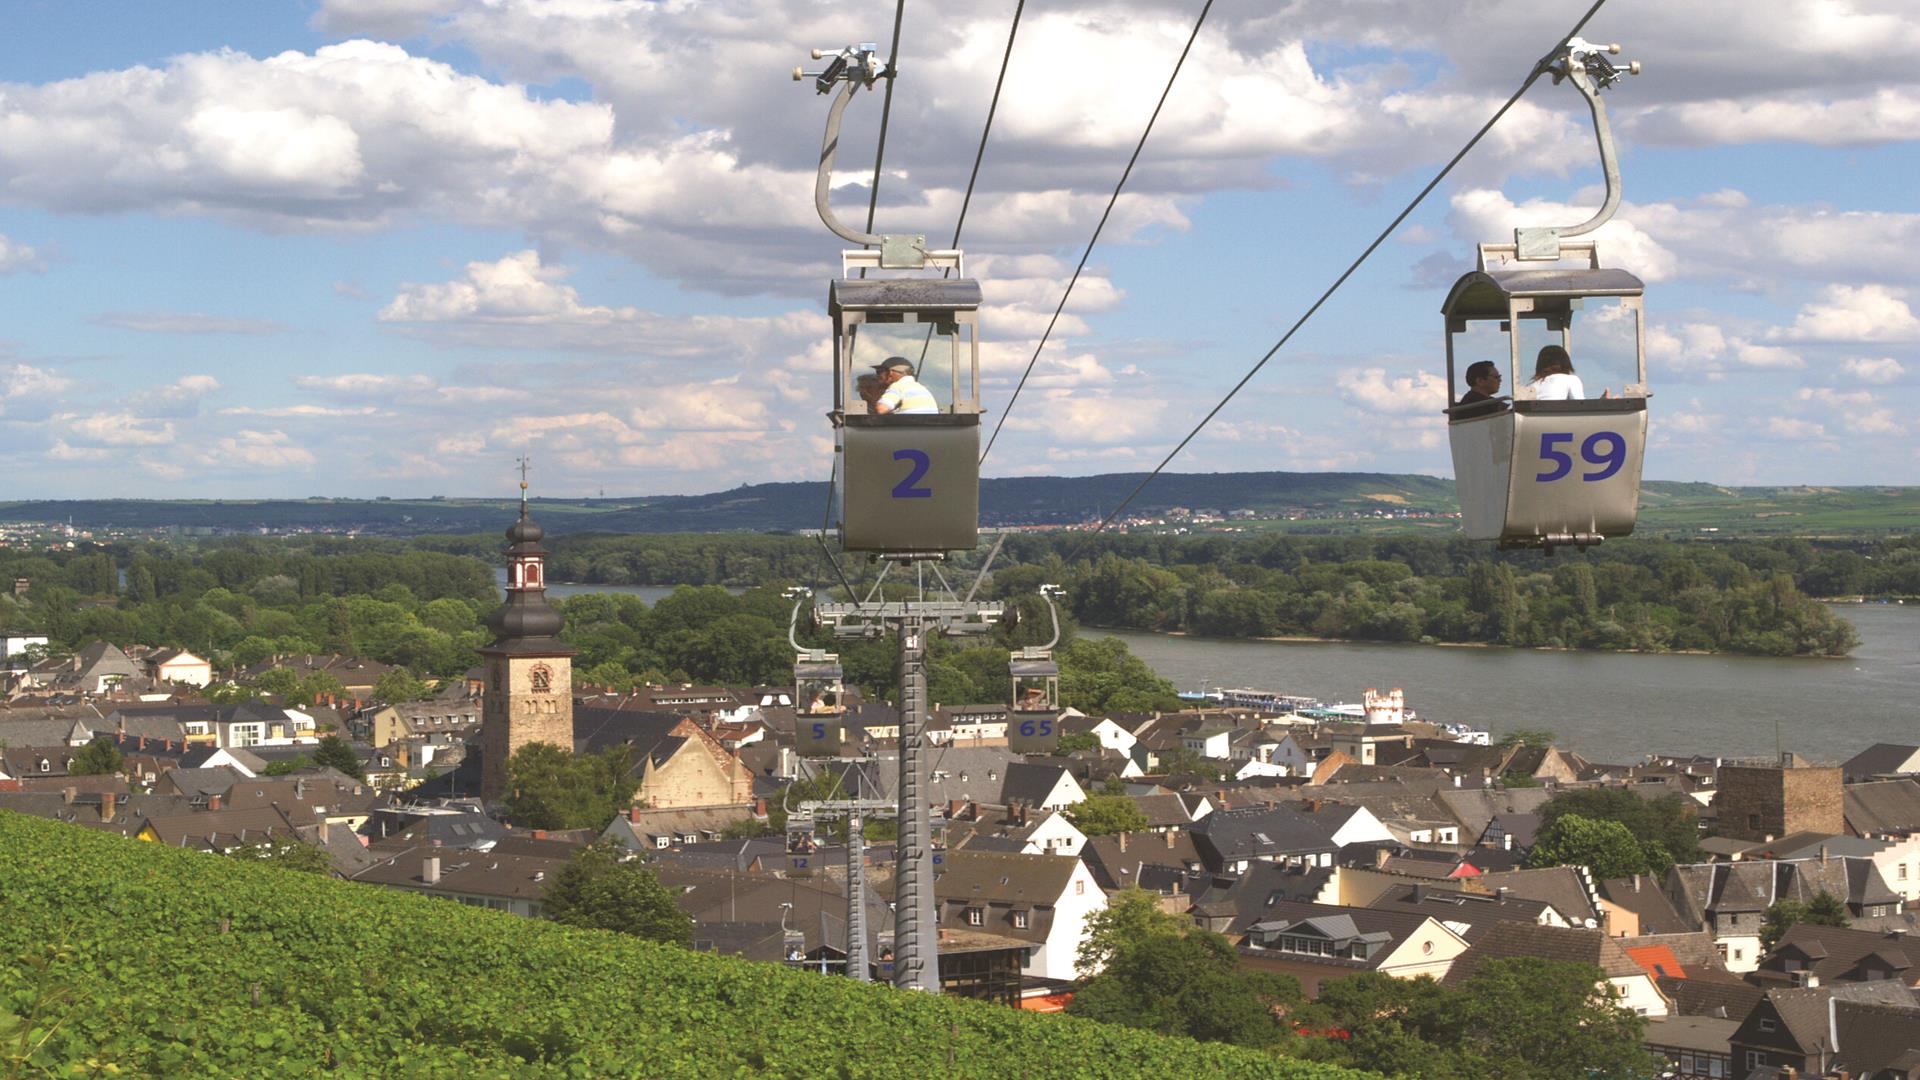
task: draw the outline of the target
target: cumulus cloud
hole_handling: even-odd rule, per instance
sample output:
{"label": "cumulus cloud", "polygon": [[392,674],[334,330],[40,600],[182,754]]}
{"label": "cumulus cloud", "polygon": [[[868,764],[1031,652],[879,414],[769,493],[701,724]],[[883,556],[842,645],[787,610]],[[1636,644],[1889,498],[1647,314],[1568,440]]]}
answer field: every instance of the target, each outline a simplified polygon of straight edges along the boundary
{"label": "cumulus cloud", "polygon": [[311,451],[296,443],[284,432],[277,430],[267,431],[244,429],[214,441],[203,457],[203,464],[223,469],[244,468],[271,469],[294,468],[311,468],[318,460]]}
{"label": "cumulus cloud", "polygon": [[1840,367],[1845,374],[1860,381],[1875,384],[1885,384],[1895,382],[1905,374],[1906,368],[1899,360],[1889,357],[1874,358],[1847,358]]}
{"label": "cumulus cloud", "polygon": [[97,446],[152,446],[169,444],[175,441],[176,431],[173,422],[150,419],[124,412],[91,414],[63,413],[50,418],[52,425],[62,438],[69,438],[78,443]]}
{"label": "cumulus cloud", "polygon": [[665,315],[630,307],[612,307],[583,303],[578,290],[564,282],[571,272],[568,267],[544,264],[538,252],[528,249],[492,262],[469,262],[464,279],[436,284],[406,283],[378,315],[379,321],[403,332],[447,344],[457,344],[600,350],[673,357],[740,351],[769,338],[792,339],[801,334],[819,335],[818,316],[800,311],[770,318],[703,315]]}
{"label": "cumulus cloud", "polygon": [[44,271],[46,263],[43,257],[35,248],[19,243],[0,233],[0,276],[15,273]]}
{"label": "cumulus cloud", "polygon": [[1824,426],[1818,423],[1795,418],[1774,417],[1768,420],[1766,428],[1769,435],[1786,440],[1802,441],[1826,438],[1826,432]]}
{"label": "cumulus cloud", "polygon": [[1907,290],[1876,284],[1858,286],[1834,285],[1822,291],[1822,300],[1803,306],[1790,327],[1773,332],[1769,336],[1788,341],[1841,343],[1906,342],[1920,340],[1920,321],[1907,302]]}
{"label": "cumulus cloud", "polygon": [[1420,371],[1411,375],[1391,376],[1384,367],[1343,370],[1335,380],[1341,394],[1352,404],[1367,411],[1400,415],[1417,414],[1437,415],[1447,406],[1447,390],[1444,378],[1430,371]]}

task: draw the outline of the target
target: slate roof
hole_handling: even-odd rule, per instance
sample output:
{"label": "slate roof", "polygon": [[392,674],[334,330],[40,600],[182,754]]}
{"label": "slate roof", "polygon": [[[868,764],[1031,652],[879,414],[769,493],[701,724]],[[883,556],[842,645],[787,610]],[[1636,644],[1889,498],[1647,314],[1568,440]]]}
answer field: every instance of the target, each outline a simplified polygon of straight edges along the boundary
{"label": "slate roof", "polygon": [[1848,781],[1863,780],[1920,772],[1920,745],[1876,743],[1846,761],[1842,766],[1843,777]]}
{"label": "slate roof", "polygon": [[223,795],[246,777],[230,766],[223,765],[210,768],[175,768],[164,773],[155,785],[156,792],[163,794],[171,792],[202,799],[212,795]]}
{"label": "slate roof", "polygon": [[251,807],[148,816],[142,829],[152,829],[159,842],[167,846],[194,848],[203,850],[224,848],[271,838],[298,839],[293,822],[280,810],[272,806]]}
{"label": "slate roof", "polygon": [[397,811],[379,813],[369,823],[365,831],[374,838],[372,847],[388,851],[399,851],[412,846],[437,844],[450,849],[478,848],[492,845],[507,834],[507,827],[482,813],[404,813]]}
{"label": "slate roof", "polygon": [[1490,932],[1504,932],[1507,925],[1513,923],[1537,924],[1549,906],[1545,903],[1510,895],[1504,898],[1449,889],[1432,888],[1422,884],[1411,883],[1391,886],[1367,905],[1371,909],[1401,911],[1428,915],[1445,924],[1473,944]]}
{"label": "slate roof", "polygon": [[[938,869],[935,882],[937,917],[942,926],[972,926],[965,912],[970,908],[984,908],[982,929],[1035,943],[1045,942],[1051,934],[1055,901],[1065,892],[1080,861],[1076,857],[948,851]],[[1023,911],[1028,925],[1016,926],[1012,914]]]}
{"label": "slate roof", "polygon": [[1090,837],[1079,853],[1097,882],[1108,892],[1132,886],[1148,887],[1143,883],[1144,869],[1154,867],[1167,867],[1182,877],[1192,868],[1199,867],[1203,861],[1191,835],[1183,829],[1162,833],[1134,833],[1126,835],[1124,851],[1120,835]]}
{"label": "slate roof", "polygon": [[1553,907],[1562,917],[1575,924],[1589,918],[1597,920],[1600,914],[1593,904],[1580,874],[1574,867],[1557,867],[1510,871],[1483,874],[1475,879],[1476,886],[1494,892],[1503,887],[1508,889],[1510,896],[1541,901]]}
{"label": "slate roof", "polygon": [[1761,961],[1753,979],[1775,985],[1791,980],[1785,965],[1789,959],[1798,960],[1824,984],[1894,978],[1910,985],[1920,980],[1920,941],[1901,933],[1890,933],[1802,923],[1791,926],[1776,945]]}
{"label": "slate roof", "polygon": [[1205,908],[1223,913],[1231,911],[1230,921],[1224,932],[1231,936],[1243,934],[1253,924],[1274,918],[1279,904],[1312,904],[1334,879],[1335,870],[1330,867],[1301,868],[1266,862],[1254,862],[1242,875],[1208,875],[1203,879],[1205,888],[1192,891],[1195,910]]}
{"label": "slate roof", "polygon": [[[1835,1050],[1829,1019],[1829,1000],[1862,1001],[1910,1008],[1915,998],[1911,990],[1895,982],[1874,982],[1791,989],[1766,990],[1763,1004],[1757,1006],[1744,1020],[1733,1040],[1736,1044],[1777,1047],[1810,1055]],[[1779,1019],[1784,1030],[1768,1033],[1759,1031],[1756,1021],[1765,1017],[1767,1006]]]}
{"label": "slate roof", "polygon": [[1694,929],[1694,925],[1685,919],[1662,889],[1659,879],[1651,875],[1636,875],[1632,877],[1601,880],[1596,884],[1603,899],[1636,915],[1641,935],[1686,933]]}
{"label": "slate roof", "polygon": [[1615,939],[1598,930],[1553,927],[1519,922],[1502,924],[1497,933],[1485,934],[1464,954],[1454,962],[1443,982],[1455,985],[1472,974],[1480,964],[1493,959],[1520,957],[1534,957],[1591,964],[1600,968],[1606,977],[1615,978],[1647,974]]}
{"label": "slate roof", "polygon": [[1844,789],[1844,816],[1850,830],[1862,836],[1905,835],[1920,830],[1920,780],[1890,780],[1846,785]]}
{"label": "slate roof", "polygon": [[[355,881],[408,888],[430,893],[466,894],[512,900],[538,901],[568,859],[526,855],[498,855],[488,852],[419,845],[385,853],[386,857],[352,876]],[[440,859],[440,881],[430,885],[424,878],[425,861],[430,858]]]}
{"label": "slate roof", "polygon": [[1661,990],[1672,1002],[1672,1011],[1676,1015],[1717,1017],[1738,1022],[1746,1017],[1764,996],[1764,990],[1743,980],[1732,978],[1694,978],[1691,969],[1685,978],[1675,975],[1657,977],[1656,982]]}
{"label": "slate roof", "polygon": [[1016,805],[1041,806],[1068,771],[1062,766],[1042,765],[1021,761],[1009,763],[1004,769],[998,804],[1011,806]]}
{"label": "slate roof", "polygon": [[1920,1062],[1920,1005],[1866,1000],[1859,1001],[1843,999],[1832,1002],[1830,1024],[1838,1042],[1838,1063],[1858,1076],[1875,1076],[1886,1070],[1908,1075]]}
{"label": "slate roof", "polygon": [[[1245,955],[1283,957],[1290,962],[1301,962],[1359,971],[1377,969],[1394,951],[1393,946],[1416,932],[1429,921],[1429,916],[1407,912],[1281,901],[1270,905],[1264,919],[1248,927],[1249,943],[1240,947]],[[1364,960],[1343,956],[1326,956],[1278,951],[1250,943],[1255,936],[1270,940],[1279,934],[1299,929],[1303,924],[1309,924],[1322,933],[1337,939],[1359,937],[1377,945]]]}
{"label": "slate roof", "polygon": [[1228,863],[1265,857],[1328,854],[1339,851],[1332,835],[1339,823],[1326,816],[1306,813],[1284,806],[1218,810],[1199,821],[1192,830],[1196,846],[1208,866],[1216,871],[1226,869]]}
{"label": "slate roof", "polygon": [[1741,1024],[1737,1019],[1690,1015],[1648,1018],[1642,1039],[1643,1046],[1667,1049],[1701,1051],[1725,1055],[1731,1053],[1729,1040]]}

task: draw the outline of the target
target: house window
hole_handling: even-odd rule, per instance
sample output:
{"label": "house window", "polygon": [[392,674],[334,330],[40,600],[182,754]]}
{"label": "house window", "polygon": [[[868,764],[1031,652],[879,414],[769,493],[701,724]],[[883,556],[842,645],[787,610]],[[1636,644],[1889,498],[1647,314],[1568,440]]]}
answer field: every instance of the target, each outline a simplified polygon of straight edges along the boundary
{"label": "house window", "polygon": [[968,924],[972,926],[979,926],[983,925],[984,918],[982,909],[977,907],[969,907],[966,911]]}
{"label": "house window", "polygon": [[1766,1057],[1763,1052],[1749,1050],[1746,1054],[1746,1065],[1749,1070],[1755,1069],[1765,1064]]}
{"label": "house window", "polygon": [[1744,950],[1739,948],[1734,948],[1732,951],[1732,959],[1735,961],[1741,961],[1744,957]]}
{"label": "house window", "polygon": [[1027,912],[1021,911],[1017,911],[1013,913],[1013,926],[1017,929],[1027,929],[1029,926],[1029,916]]}
{"label": "house window", "polygon": [[1422,955],[1431,955],[1435,946],[1431,940],[1422,941]]}
{"label": "house window", "polygon": [[38,768],[41,773],[51,772],[51,762],[47,759],[43,758],[38,761]]}
{"label": "house window", "polygon": [[1897,865],[1897,878],[1900,880],[1906,880],[1908,877],[1908,864],[1902,863]]}
{"label": "house window", "polygon": [[1761,826],[1760,814],[1749,814],[1748,817],[1749,828],[1757,831]]}

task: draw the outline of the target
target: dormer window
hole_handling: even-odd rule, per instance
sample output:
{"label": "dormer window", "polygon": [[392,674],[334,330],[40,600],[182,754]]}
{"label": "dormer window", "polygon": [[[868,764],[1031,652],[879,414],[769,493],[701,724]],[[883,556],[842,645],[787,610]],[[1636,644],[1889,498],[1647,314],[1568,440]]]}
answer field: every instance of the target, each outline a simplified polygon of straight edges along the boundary
{"label": "dormer window", "polygon": [[984,921],[984,914],[983,909],[976,907],[970,907],[966,909],[967,922],[971,926],[982,926]]}

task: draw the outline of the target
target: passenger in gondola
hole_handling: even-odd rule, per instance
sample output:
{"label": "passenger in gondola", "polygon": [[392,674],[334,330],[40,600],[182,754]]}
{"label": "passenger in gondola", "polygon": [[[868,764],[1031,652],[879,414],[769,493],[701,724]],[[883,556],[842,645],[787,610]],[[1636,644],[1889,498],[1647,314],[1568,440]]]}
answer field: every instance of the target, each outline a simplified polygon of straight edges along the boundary
{"label": "passenger in gondola", "polygon": [[873,411],[883,392],[878,375],[869,373],[860,376],[855,380],[856,393],[865,402],[869,412]]}
{"label": "passenger in gondola", "polygon": [[1586,397],[1583,383],[1575,373],[1569,353],[1563,346],[1550,344],[1542,347],[1537,356],[1535,372],[1530,384],[1534,389],[1535,400],[1578,400]]}
{"label": "passenger in gondola", "polygon": [[1495,402],[1499,408],[1490,407],[1480,410],[1475,410],[1476,414],[1496,412],[1506,409],[1506,404],[1496,401],[1503,380],[1496,362],[1483,360],[1473,363],[1467,368],[1465,376],[1469,389],[1457,402],[1462,406]]}
{"label": "passenger in gondola", "polygon": [[886,415],[926,415],[937,414],[941,411],[932,392],[914,377],[912,364],[903,357],[894,356],[873,367],[883,391],[873,408],[876,413]]}

